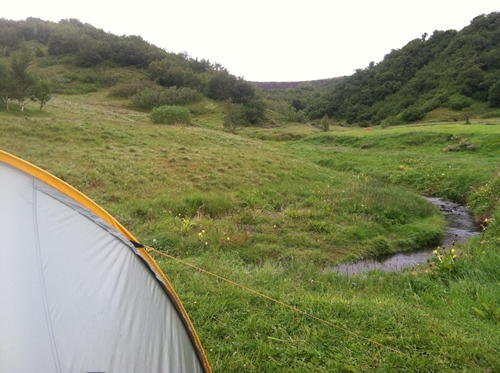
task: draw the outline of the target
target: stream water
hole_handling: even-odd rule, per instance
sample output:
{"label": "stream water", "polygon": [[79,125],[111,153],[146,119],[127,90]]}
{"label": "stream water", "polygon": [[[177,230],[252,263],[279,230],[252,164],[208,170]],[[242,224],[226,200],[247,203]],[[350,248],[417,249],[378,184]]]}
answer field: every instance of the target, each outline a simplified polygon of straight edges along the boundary
{"label": "stream water", "polygon": [[[341,264],[333,268],[334,271],[345,274],[357,274],[369,271],[377,270],[384,271],[399,271],[405,268],[414,266],[418,264],[425,263],[433,256],[432,252],[436,247],[393,254],[382,255],[377,257],[361,260],[355,263]],[[452,202],[442,200],[438,198],[426,198],[442,211],[446,218],[447,222],[447,226],[444,237],[440,245],[443,247],[451,247],[454,241],[456,243],[462,242],[480,233],[480,229],[475,224],[474,219],[470,211],[465,206]]]}

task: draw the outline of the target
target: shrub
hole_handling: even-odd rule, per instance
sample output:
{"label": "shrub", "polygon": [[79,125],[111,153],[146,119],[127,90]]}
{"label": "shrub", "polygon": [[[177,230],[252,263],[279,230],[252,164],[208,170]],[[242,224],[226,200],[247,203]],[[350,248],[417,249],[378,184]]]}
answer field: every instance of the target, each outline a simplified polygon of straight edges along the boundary
{"label": "shrub", "polygon": [[488,99],[490,107],[500,107],[500,78],[496,83],[492,85],[489,91]]}
{"label": "shrub", "polygon": [[238,127],[247,125],[247,121],[245,119],[245,115],[243,109],[243,104],[238,104],[228,103],[226,106],[224,115],[223,120],[223,125],[226,129],[232,133],[235,133]]}
{"label": "shrub", "polygon": [[251,124],[257,124],[263,121],[265,118],[266,102],[262,99],[254,97],[243,105],[243,109],[245,120]]}
{"label": "shrub", "polygon": [[449,109],[456,110],[461,110],[465,108],[470,106],[473,102],[473,100],[467,97],[457,93],[449,97],[448,102],[446,105]]}
{"label": "shrub", "polygon": [[402,117],[406,122],[415,122],[424,118],[425,114],[425,112],[422,108],[414,106],[408,108],[403,112]]}
{"label": "shrub", "polygon": [[492,118],[496,118],[500,117],[500,111],[490,111],[492,112],[488,112],[481,115],[481,118],[485,119]]}
{"label": "shrub", "polygon": [[198,101],[202,98],[199,92],[190,88],[180,88],[178,89],[174,87],[168,88],[157,86],[143,89],[139,91],[131,97],[132,103],[142,108],[149,109],[166,105],[172,106],[173,105],[182,105]]}
{"label": "shrub", "polygon": [[325,113],[325,115],[322,119],[320,123],[320,124],[322,131],[326,132],[329,131],[330,125],[330,121],[327,115]]}
{"label": "shrub", "polygon": [[382,121],[381,126],[383,128],[387,128],[388,126],[392,126],[404,124],[404,121],[402,117],[400,116],[392,116],[388,117]]}
{"label": "shrub", "polygon": [[166,105],[160,107],[154,108],[150,114],[150,118],[153,123],[160,124],[177,124],[175,123],[190,124],[191,122],[190,111],[186,108],[178,106],[170,106]]}
{"label": "shrub", "polygon": [[130,98],[141,90],[155,86],[155,83],[149,80],[140,80],[142,81],[137,81],[129,83],[119,85],[113,88],[110,92],[109,96],[115,97]]}
{"label": "shrub", "polygon": [[267,109],[274,111],[284,116],[286,120],[294,122],[304,122],[306,118],[305,112],[302,110],[296,110],[294,106],[285,101],[277,101],[271,100],[267,102]]}
{"label": "shrub", "polygon": [[112,74],[108,71],[101,69],[87,69],[82,75],[80,79],[83,83],[88,84],[92,84],[97,85],[101,87],[111,87],[115,85],[121,77],[118,75]]}

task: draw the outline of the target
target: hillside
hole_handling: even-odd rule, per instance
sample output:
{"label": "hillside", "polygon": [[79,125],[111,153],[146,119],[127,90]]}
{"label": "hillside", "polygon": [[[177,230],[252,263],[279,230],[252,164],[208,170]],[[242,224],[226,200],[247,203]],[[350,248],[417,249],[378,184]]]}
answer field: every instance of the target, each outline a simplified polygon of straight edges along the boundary
{"label": "hillside", "polygon": [[422,120],[426,114],[438,108],[443,107],[462,112],[460,116],[462,120],[466,113],[477,115],[500,106],[500,12],[475,17],[469,26],[458,32],[454,30],[436,31],[431,35],[424,34],[421,39],[412,40],[403,48],[391,51],[377,64],[371,62],[366,69],[358,70],[330,90],[311,102],[307,109],[308,114],[314,118],[320,118],[325,115],[349,123],[363,123],[367,125],[383,123],[387,125],[400,124]]}

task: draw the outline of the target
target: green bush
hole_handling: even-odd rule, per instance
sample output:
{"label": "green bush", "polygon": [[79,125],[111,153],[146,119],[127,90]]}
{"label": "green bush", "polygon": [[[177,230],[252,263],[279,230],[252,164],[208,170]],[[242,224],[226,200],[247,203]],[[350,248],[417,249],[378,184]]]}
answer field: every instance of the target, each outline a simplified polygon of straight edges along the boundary
{"label": "green bush", "polygon": [[140,81],[136,81],[119,85],[115,87],[110,91],[109,96],[115,97],[130,98],[141,90],[155,86],[155,83],[149,80],[142,80]]}
{"label": "green bush", "polygon": [[492,118],[499,118],[500,116],[500,111],[491,111],[493,112],[488,112],[481,115],[481,118],[485,119]]}
{"label": "green bush", "polygon": [[142,108],[149,109],[166,105],[182,105],[198,101],[202,98],[199,92],[190,88],[178,88],[172,87],[168,88],[157,86],[152,87],[143,89],[134,94],[131,98],[132,103],[137,106]]}
{"label": "green bush", "polygon": [[390,116],[383,120],[381,123],[382,128],[386,128],[390,126],[392,126],[404,124],[404,121],[402,117],[400,116]]}
{"label": "green bush", "polygon": [[414,106],[408,108],[403,112],[402,117],[406,122],[415,122],[424,118],[425,114],[425,112],[422,108]]}
{"label": "green bush", "polygon": [[321,126],[322,131],[326,132],[329,131],[330,125],[330,121],[327,115],[325,114],[320,123],[320,128]]}
{"label": "green bush", "polygon": [[115,85],[119,81],[121,77],[119,75],[113,74],[108,71],[100,69],[87,69],[82,75],[80,79],[83,83],[88,84],[93,84],[97,85],[101,87],[111,87]]}
{"label": "green bush", "polygon": [[467,97],[457,93],[449,97],[447,104],[445,106],[453,110],[461,110],[465,108],[470,106],[473,102],[473,100]]}
{"label": "green bush", "polygon": [[245,126],[247,125],[247,121],[246,121],[242,104],[227,103],[224,114],[223,121],[223,125],[226,129],[232,133],[235,133],[238,127]]}
{"label": "green bush", "polygon": [[160,124],[175,124],[179,123],[186,124],[191,124],[191,119],[189,110],[186,108],[178,106],[170,106],[166,105],[160,107],[154,108],[150,114],[150,118],[153,123]]}

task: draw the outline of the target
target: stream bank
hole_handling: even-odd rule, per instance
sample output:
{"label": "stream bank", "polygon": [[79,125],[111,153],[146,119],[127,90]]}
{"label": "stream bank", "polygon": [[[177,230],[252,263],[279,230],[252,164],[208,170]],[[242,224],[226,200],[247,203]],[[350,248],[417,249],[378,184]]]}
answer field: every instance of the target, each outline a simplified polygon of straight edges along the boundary
{"label": "stream bank", "polygon": [[[432,251],[436,248],[434,247],[429,247],[424,249],[405,252],[381,255],[376,257],[364,259],[353,263],[340,264],[334,267],[332,271],[348,275],[377,270],[386,272],[393,271],[399,271],[403,269],[427,262],[433,255]],[[472,213],[463,205],[454,202],[444,201],[438,198],[426,198],[440,209],[445,216],[447,222],[447,226],[444,237],[440,244],[441,247],[450,247],[455,243],[463,242],[474,236],[478,235],[482,231],[476,225]]]}

